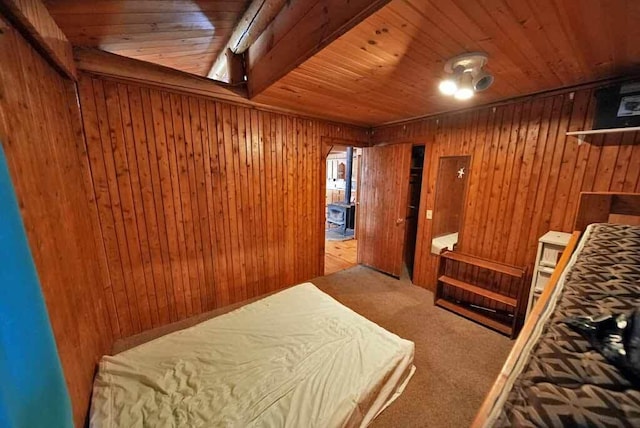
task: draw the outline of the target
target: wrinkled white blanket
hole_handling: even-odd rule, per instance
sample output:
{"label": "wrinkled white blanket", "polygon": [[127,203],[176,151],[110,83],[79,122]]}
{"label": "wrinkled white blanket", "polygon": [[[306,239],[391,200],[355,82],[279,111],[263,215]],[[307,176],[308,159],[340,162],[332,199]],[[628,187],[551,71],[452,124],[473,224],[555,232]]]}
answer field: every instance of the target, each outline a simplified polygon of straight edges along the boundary
{"label": "wrinkled white blanket", "polygon": [[365,426],[401,393],[413,372],[414,344],[387,331],[342,305],[309,283],[291,288],[190,328],[167,335],[114,356],[103,356],[95,382],[90,421],[91,427],[327,427]]}

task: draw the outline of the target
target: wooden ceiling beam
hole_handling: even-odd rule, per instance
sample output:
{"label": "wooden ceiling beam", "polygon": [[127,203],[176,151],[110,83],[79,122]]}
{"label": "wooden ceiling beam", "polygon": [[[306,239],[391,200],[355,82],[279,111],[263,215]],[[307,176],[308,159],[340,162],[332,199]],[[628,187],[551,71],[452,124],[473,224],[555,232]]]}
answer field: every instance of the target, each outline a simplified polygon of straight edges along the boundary
{"label": "wooden ceiling beam", "polygon": [[73,57],[71,44],[53,19],[44,5],[38,0],[0,0],[0,12],[4,9],[26,34],[38,44],[39,48],[45,52],[51,62],[61,70],[68,78],[76,80],[76,70]]}
{"label": "wooden ceiling beam", "polygon": [[245,98],[243,88],[233,88],[212,80],[158,65],[110,53],[89,47],[75,47],[73,51],[77,68],[81,70],[141,83],[150,83],[177,90],[190,92],[213,97],[223,100],[242,103]]}
{"label": "wooden ceiling beam", "polygon": [[391,0],[354,0],[347,2],[340,0],[292,0],[284,7],[247,51],[247,68],[249,97],[253,98],[340,36],[387,4]]}
{"label": "wooden ceiling beam", "polygon": [[229,52],[238,55],[244,54],[246,50],[250,47],[277,15],[283,7],[287,0],[253,0],[236,26],[231,35],[225,47],[220,51],[209,72],[208,77],[219,81],[230,82],[229,67],[229,62],[238,61]]}

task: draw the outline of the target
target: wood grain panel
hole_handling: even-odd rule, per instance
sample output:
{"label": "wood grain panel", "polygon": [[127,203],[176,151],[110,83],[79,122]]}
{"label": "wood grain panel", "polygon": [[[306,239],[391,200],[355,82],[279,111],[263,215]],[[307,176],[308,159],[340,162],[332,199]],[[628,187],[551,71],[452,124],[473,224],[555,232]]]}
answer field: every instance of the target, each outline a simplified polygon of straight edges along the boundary
{"label": "wood grain panel", "polygon": [[119,338],[289,286],[323,274],[324,244],[323,214],[325,193],[323,137],[368,142],[368,134],[365,129],[289,116],[117,80],[81,72],[79,82],[80,101],[88,148],[85,161],[90,166],[110,280],[109,297],[116,302],[116,311],[109,311],[113,321],[112,336]]}
{"label": "wood grain panel", "polygon": [[360,192],[357,223],[358,249],[358,262],[397,277],[401,275],[404,252],[407,207],[412,144],[396,144],[386,146],[366,148],[363,152],[361,171],[362,180],[359,186]]}
{"label": "wood grain panel", "polygon": [[376,144],[411,141],[427,145],[421,200],[414,282],[433,290],[438,257],[431,255],[429,248],[432,236],[432,221],[426,219],[426,209],[434,209],[437,166],[441,156],[472,155],[469,188],[461,233],[460,251],[492,260],[526,267],[532,272],[538,238],[551,229],[571,233],[580,191],[640,191],[640,133],[610,134],[592,139],[590,143],[579,145],[577,138],[564,135],[568,131],[583,129],[591,124],[595,106],[594,88],[537,97],[497,107],[450,114],[373,129],[373,139]]}
{"label": "wood grain panel", "polygon": [[[614,76],[640,72],[640,49],[635,41],[640,37],[640,2],[633,0],[608,1],[554,0],[484,0],[471,2],[462,0],[421,1],[417,0],[394,0],[342,36],[256,97],[256,101],[286,108],[298,108],[302,112],[365,125],[378,125],[389,122],[439,113]],[[495,75],[495,84],[466,103],[439,94],[438,87],[445,61],[459,53],[484,50],[489,56],[487,70]]]}
{"label": "wood grain panel", "polygon": [[118,310],[103,254],[102,238],[93,231],[97,220],[92,188],[85,185],[90,177],[84,154],[85,150],[74,85],[70,80],[66,80],[0,16],[0,50],[3,56],[0,67],[0,136],[18,199],[33,257],[38,273],[73,406],[76,426],[82,426],[88,410],[95,366],[99,358],[110,349],[114,331],[119,330],[119,320],[106,314]]}
{"label": "wood grain panel", "polygon": [[149,1],[141,0],[137,1],[119,0],[86,2],[81,0],[44,0],[54,19],[74,45],[97,47],[106,51],[151,62],[202,76],[206,76],[218,54],[227,42],[235,26],[250,2],[249,0],[231,0],[221,1],[199,0],[180,0],[176,1],[160,0]]}

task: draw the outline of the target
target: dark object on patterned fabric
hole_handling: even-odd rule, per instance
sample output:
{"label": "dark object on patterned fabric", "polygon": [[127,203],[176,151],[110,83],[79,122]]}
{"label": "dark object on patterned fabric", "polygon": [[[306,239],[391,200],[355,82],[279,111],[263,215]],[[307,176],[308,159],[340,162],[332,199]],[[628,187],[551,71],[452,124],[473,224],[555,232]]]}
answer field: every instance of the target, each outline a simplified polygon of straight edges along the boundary
{"label": "dark object on patterned fabric", "polygon": [[594,348],[587,338],[565,323],[566,318],[596,317],[603,313],[616,314],[630,314],[640,307],[640,226],[597,224],[589,227],[556,292],[544,308],[536,331],[529,340],[529,352],[522,355],[517,366],[509,376],[513,386],[505,393],[505,401],[499,405],[491,428],[532,427],[640,427],[640,386],[631,380],[629,376]]}
{"label": "dark object on patterned fabric", "polygon": [[640,309],[636,309],[630,314],[604,315],[597,318],[583,316],[566,318],[565,322],[589,341],[593,347],[597,350],[610,362],[623,372],[636,386],[640,386]]}

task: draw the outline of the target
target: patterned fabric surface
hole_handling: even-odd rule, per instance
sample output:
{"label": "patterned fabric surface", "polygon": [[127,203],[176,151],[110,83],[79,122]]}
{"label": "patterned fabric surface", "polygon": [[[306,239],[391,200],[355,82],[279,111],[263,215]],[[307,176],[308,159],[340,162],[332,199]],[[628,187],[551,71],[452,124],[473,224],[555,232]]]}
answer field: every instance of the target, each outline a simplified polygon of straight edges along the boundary
{"label": "patterned fabric surface", "polygon": [[563,426],[600,427],[640,427],[640,390],[634,386],[578,333],[572,330],[561,321],[570,316],[595,316],[605,313],[629,312],[640,306],[640,227],[621,225],[599,224],[593,225],[576,260],[567,273],[563,290],[558,298],[556,307],[548,318],[540,336],[508,396],[495,425],[502,427],[559,427]]}

